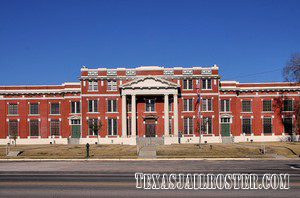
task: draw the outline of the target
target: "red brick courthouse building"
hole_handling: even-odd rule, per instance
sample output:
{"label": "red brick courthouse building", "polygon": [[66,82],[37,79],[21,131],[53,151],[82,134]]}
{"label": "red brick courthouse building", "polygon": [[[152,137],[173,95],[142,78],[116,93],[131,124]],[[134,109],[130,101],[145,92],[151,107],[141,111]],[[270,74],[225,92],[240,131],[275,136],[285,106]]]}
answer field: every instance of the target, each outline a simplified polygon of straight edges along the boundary
{"label": "red brick courthouse building", "polygon": [[[211,143],[223,142],[228,140],[236,142],[251,141],[280,141],[289,138],[288,133],[295,129],[296,121],[294,106],[299,102],[300,90],[300,85],[280,82],[272,83],[241,83],[234,81],[221,81],[218,71],[219,67],[215,65],[211,67],[199,67],[185,68],[181,67],[167,68],[156,66],[143,66],[132,69],[123,68],[111,69],[106,68],[90,69],[84,66],[81,70],[80,82],[57,85],[27,86],[0,86],[0,144],[6,144],[16,138],[18,144],[42,144],[59,143],[66,144],[74,141],[79,143],[120,144],[128,144],[135,145],[138,137],[154,137],[162,139],[165,144],[178,143],[179,136],[181,143],[199,143],[199,131],[201,131],[201,141]],[[200,96],[200,106],[199,108],[198,92]]]}

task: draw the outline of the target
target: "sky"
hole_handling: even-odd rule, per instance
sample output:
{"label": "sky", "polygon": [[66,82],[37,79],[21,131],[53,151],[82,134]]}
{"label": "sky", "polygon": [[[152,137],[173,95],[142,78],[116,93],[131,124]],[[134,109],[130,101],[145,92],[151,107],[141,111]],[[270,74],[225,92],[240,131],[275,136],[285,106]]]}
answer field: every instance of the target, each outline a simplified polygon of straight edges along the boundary
{"label": "sky", "polygon": [[80,69],[84,64],[89,68],[105,67],[110,68],[122,67],[131,68],[143,65],[171,67],[178,66],[185,67],[218,65],[220,74],[223,80],[236,80],[240,82],[274,82],[283,81],[282,70],[293,53],[300,53],[300,0],[157,0],[22,0],[0,0],[0,85],[31,85],[60,84],[64,82],[77,82],[80,75]]}

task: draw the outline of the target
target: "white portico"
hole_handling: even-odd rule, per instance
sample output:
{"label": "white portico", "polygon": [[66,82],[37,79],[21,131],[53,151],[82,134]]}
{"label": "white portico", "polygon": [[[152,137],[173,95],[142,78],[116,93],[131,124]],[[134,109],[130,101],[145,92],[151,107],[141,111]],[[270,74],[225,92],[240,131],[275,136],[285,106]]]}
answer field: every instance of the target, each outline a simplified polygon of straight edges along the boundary
{"label": "white portico", "polygon": [[136,137],[136,125],[137,127],[136,121],[137,111],[136,106],[136,102],[137,96],[152,96],[157,95],[164,96],[164,137],[169,137],[169,97],[173,95],[173,111],[174,125],[173,132],[174,132],[173,136],[176,137],[178,136],[178,91],[179,85],[175,83],[156,77],[150,76],[139,78],[124,84],[120,86],[122,98],[122,137],[127,137],[127,114],[126,105],[127,107],[126,100],[127,102],[126,96],[131,96],[131,137]]}

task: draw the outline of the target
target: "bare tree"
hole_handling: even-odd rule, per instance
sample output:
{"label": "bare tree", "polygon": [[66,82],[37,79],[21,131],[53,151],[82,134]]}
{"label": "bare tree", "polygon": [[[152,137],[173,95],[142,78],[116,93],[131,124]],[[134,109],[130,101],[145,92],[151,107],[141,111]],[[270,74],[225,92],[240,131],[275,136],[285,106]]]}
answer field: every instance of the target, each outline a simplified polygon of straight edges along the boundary
{"label": "bare tree", "polygon": [[292,141],[293,139],[293,131],[288,122],[286,122],[285,117],[292,117],[293,113],[289,112],[285,112],[284,109],[284,100],[287,100],[287,97],[282,94],[282,95],[275,98],[274,99],[273,108],[275,113],[281,118],[280,120],[282,125],[284,129],[284,132],[288,134],[290,136],[289,140]]}
{"label": "bare tree", "polygon": [[[294,84],[295,85],[299,85],[300,81],[300,53],[296,53],[292,54],[290,59],[286,65],[283,69],[283,76],[285,80]],[[293,104],[293,111],[294,109],[293,115],[295,115],[296,121],[296,122],[293,127],[293,134],[299,135],[300,133],[300,102],[299,98],[295,100]],[[279,112],[282,116],[283,114],[281,107],[282,109],[282,102],[278,101],[283,99],[284,98],[280,98],[282,99],[277,99],[277,107],[280,109]]]}
{"label": "bare tree", "polygon": [[293,82],[300,83],[300,55],[299,53],[296,53],[292,54],[290,59],[286,65],[283,69],[283,76],[285,80],[289,82]]}

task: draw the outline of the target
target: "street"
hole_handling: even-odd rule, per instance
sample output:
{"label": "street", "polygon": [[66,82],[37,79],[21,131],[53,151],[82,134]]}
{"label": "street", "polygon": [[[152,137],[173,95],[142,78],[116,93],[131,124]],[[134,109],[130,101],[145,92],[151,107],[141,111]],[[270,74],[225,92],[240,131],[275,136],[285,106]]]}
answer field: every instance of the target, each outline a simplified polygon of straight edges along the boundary
{"label": "street", "polygon": [[[29,162],[0,162],[0,196],[3,197],[222,197],[296,197],[300,189],[300,173],[298,160],[258,160],[238,161],[234,160],[218,161],[196,160],[192,161],[182,160],[158,160],[154,161],[63,161],[39,162],[35,161]],[[286,173],[290,174],[290,189],[286,190],[217,190],[148,190],[136,188],[135,172],[152,173],[225,173],[256,173],[260,175],[267,173]]]}

